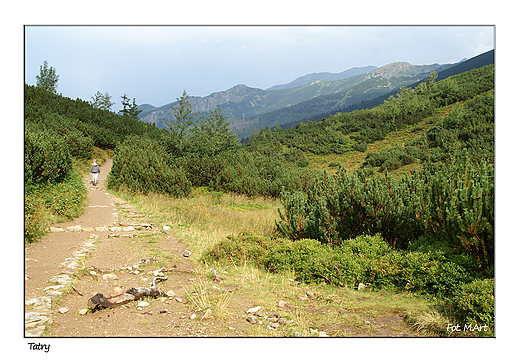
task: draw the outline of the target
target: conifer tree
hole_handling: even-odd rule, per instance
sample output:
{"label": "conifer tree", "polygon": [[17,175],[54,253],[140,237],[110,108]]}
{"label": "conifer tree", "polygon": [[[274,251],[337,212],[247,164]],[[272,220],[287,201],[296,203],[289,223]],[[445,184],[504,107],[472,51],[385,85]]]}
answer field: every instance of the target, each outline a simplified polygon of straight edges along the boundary
{"label": "conifer tree", "polygon": [[183,95],[179,99],[177,97],[178,107],[169,107],[173,110],[173,114],[175,118],[175,121],[166,121],[165,123],[169,129],[178,139],[179,144],[181,150],[183,147],[183,141],[188,135],[191,129],[196,125],[195,120],[195,116],[192,112],[192,107],[188,99],[190,97],[184,89]]}
{"label": "conifer tree", "polygon": [[122,101],[123,109],[118,112],[123,115],[127,115],[133,117],[137,117],[140,112],[142,112],[142,110],[138,108],[134,97],[132,105],[131,103],[130,105],[130,100],[125,93],[122,97],[121,95]]}
{"label": "conifer tree", "polygon": [[40,74],[36,76],[37,82],[37,86],[51,92],[56,93],[57,86],[59,77],[56,73],[55,68],[51,67],[49,69],[47,60],[46,59],[41,67],[40,65]]}
{"label": "conifer tree", "polygon": [[116,103],[111,102],[111,97],[106,91],[104,95],[99,91],[98,90],[92,99],[91,104],[91,105],[97,108],[110,111],[112,106]]}

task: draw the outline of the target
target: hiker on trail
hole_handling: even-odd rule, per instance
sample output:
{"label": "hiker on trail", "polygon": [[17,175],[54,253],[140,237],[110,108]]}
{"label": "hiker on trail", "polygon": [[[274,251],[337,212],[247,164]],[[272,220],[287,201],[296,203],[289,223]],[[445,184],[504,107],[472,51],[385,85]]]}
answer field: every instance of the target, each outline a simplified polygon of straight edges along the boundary
{"label": "hiker on trail", "polygon": [[94,185],[97,185],[97,180],[100,172],[100,168],[98,164],[97,163],[96,159],[94,159],[90,169],[90,174],[91,172],[92,179],[91,183]]}

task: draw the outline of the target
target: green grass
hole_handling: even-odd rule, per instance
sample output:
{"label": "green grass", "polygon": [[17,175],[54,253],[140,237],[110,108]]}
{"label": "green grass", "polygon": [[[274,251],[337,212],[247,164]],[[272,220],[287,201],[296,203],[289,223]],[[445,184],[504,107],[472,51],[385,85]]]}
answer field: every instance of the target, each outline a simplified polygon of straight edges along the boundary
{"label": "green grass", "polygon": [[177,229],[177,233],[185,242],[191,246],[195,255],[212,247],[213,245],[231,235],[237,235],[241,233],[253,232],[260,235],[271,235],[274,231],[274,219],[278,217],[277,210],[281,205],[278,200],[261,198],[250,198],[233,194],[216,193],[208,191],[204,188],[199,188],[193,191],[191,198],[175,198],[161,194],[153,193],[146,195],[134,195],[118,192],[123,198],[128,200],[133,204],[144,214],[152,215],[152,222],[165,224]]}

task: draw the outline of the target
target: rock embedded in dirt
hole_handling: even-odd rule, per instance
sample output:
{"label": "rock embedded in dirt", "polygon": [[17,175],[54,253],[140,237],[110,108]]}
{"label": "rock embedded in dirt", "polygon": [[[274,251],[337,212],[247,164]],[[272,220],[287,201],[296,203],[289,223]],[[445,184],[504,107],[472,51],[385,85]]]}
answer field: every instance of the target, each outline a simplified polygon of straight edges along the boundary
{"label": "rock embedded in dirt", "polygon": [[52,312],[51,311],[52,302],[51,298],[47,297],[40,297],[32,299],[25,301],[25,306],[33,305],[32,310],[33,312],[46,313]]}
{"label": "rock embedded in dirt", "polygon": [[81,309],[77,312],[81,315],[86,315],[88,313],[88,309]]}
{"label": "rock embedded in dirt", "polygon": [[126,290],[119,286],[115,286],[117,287],[114,287],[112,291],[112,295],[119,295],[124,293],[125,291]]}
{"label": "rock embedded in dirt", "polygon": [[246,319],[249,323],[254,324],[258,323],[258,318],[256,316],[252,315],[248,315]]}
{"label": "rock embedded in dirt", "polygon": [[137,306],[142,308],[144,307],[148,307],[150,304],[148,302],[144,301],[139,301],[137,305]]}
{"label": "rock embedded in dirt", "polygon": [[62,314],[64,314],[68,312],[69,310],[69,309],[65,307],[63,308],[58,309],[58,312]]}
{"label": "rock embedded in dirt", "polygon": [[256,315],[261,311],[262,307],[260,306],[256,306],[256,307],[248,309],[246,312],[248,314],[252,314]]}
{"label": "rock embedded in dirt", "polygon": [[47,296],[54,299],[55,298],[62,295],[63,293],[62,291],[52,290],[48,290],[44,292],[46,292],[46,296]]}
{"label": "rock embedded in dirt", "polygon": [[78,226],[71,226],[66,228],[67,232],[81,232],[83,229],[81,225],[76,225]]}
{"label": "rock embedded in dirt", "polygon": [[117,275],[113,274],[104,274],[102,277],[103,280],[116,280],[118,279]]}
{"label": "rock embedded in dirt", "polygon": [[56,290],[66,287],[63,285],[52,285],[54,286],[49,286],[43,289],[44,292],[50,290]]}

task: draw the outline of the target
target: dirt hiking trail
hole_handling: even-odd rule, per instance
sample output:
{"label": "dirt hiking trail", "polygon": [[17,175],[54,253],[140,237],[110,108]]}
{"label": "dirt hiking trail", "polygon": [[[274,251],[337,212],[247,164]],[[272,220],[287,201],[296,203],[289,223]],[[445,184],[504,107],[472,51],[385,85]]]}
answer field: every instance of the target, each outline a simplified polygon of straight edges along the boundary
{"label": "dirt hiking trail", "polygon": [[[25,337],[49,336],[56,337],[118,337],[199,336],[245,336],[232,327],[226,326],[225,330],[203,320],[194,320],[197,315],[185,297],[185,291],[193,291],[193,284],[199,279],[186,251],[187,247],[176,238],[173,230],[166,230],[149,222],[147,216],[140,215],[132,205],[106,191],[104,187],[105,179],[112,165],[110,158],[101,167],[101,174],[96,186],[92,185],[88,174],[82,178],[88,191],[88,205],[84,214],[72,221],[53,225],[49,234],[25,248]],[[87,311],[88,299],[98,293],[108,297],[117,295],[132,287],[150,287],[154,277],[153,272],[163,267],[169,279],[156,284],[170,296],[157,299],[145,299],[105,310]],[[242,320],[239,325],[246,329],[248,323]]]}
{"label": "dirt hiking trail", "polygon": [[[88,205],[83,215],[69,222],[52,225],[50,233],[37,242],[25,247],[25,337],[218,337],[285,336],[280,324],[290,324],[300,306],[313,314],[332,314],[339,317],[346,316],[344,308],[325,305],[324,300],[306,298],[306,289],[292,282],[283,291],[272,290],[271,306],[264,306],[261,311],[247,312],[258,305],[255,282],[246,276],[227,280],[222,283],[215,282],[207,271],[202,273],[190,256],[189,248],[176,237],[174,228],[150,223],[151,216],[141,215],[134,206],[106,191],[103,185],[113,163],[110,159],[103,164],[97,186],[90,184],[90,174],[83,177],[88,193]],[[376,318],[359,328],[352,328],[349,323],[333,324],[319,332],[320,336],[413,336],[418,335],[407,326],[398,313]],[[151,286],[155,275],[169,278],[156,284],[167,296],[156,298],[144,298],[119,306],[97,310],[87,309],[89,299],[98,293],[111,297],[124,293],[127,289]],[[218,303],[225,307],[223,315],[201,306],[210,295],[218,298]],[[288,304],[280,304],[286,299]]]}

